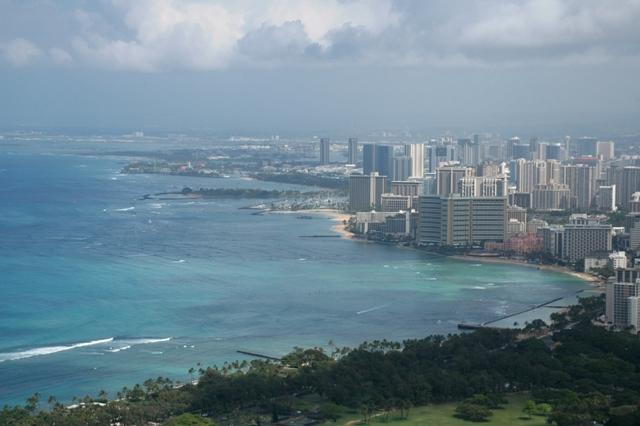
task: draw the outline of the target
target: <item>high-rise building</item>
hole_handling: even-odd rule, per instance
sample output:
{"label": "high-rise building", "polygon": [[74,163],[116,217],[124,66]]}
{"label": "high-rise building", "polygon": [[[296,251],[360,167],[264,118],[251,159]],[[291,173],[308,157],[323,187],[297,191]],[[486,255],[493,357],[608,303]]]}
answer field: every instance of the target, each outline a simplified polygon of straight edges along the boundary
{"label": "high-rise building", "polygon": [[456,145],[448,145],[431,145],[426,147],[426,161],[427,171],[432,173],[437,171],[435,170],[440,167],[441,163],[445,163],[457,160],[457,149]]}
{"label": "high-rise building", "polygon": [[396,195],[400,195],[416,197],[422,195],[422,182],[418,181],[393,181],[391,184],[391,192]]}
{"label": "high-rise building", "polygon": [[531,193],[536,186],[542,184],[546,184],[547,180],[547,162],[539,160],[530,161],[522,159],[518,159],[514,161],[515,169],[515,180],[517,191],[525,193]]}
{"label": "high-rise building", "polygon": [[612,225],[596,223],[588,223],[586,224],[568,224],[564,225],[562,247],[562,258],[572,263],[585,258],[589,253],[600,251],[611,251],[612,247]]}
{"label": "high-rise building", "polygon": [[631,195],[631,200],[628,204],[628,208],[629,212],[639,212],[640,214],[640,192],[636,192]]}
{"label": "high-rise building", "polygon": [[375,172],[368,175],[352,174],[349,179],[349,198],[350,210],[356,212],[361,211],[368,211],[381,208],[381,195],[387,192],[387,180],[386,176],[381,176]]}
{"label": "high-rise building", "polygon": [[561,166],[561,182],[567,185],[571,192],[571,207],[584,211],[589,210],[595,195],[595,188],[596,172],[595,167],[578,164],[576,165],[565,165]]}
{"label": "high-rise building", "polygon": [[411,159],[411,173],[410,177],[418,178],[422,178],[424,175],[425,153],[425,148],[424,144],[410,144],[405,146],[405,156],[409,156]]}
{"label": "high-rise building", "polygon": [[487,177],[481,176],[479,177],[463,177],[458,182],[458,187],[455,192],[464,197],[485,197],[508,196],[506,176]]}
{"label": "high-rise building", "polygon": [[408,156],[402,156],[398,157],[393,157],[393,181],[403,181],[407,180],[412,174],[412,158]]}
{"label": "high-rise building", "polygon": [[358,164],[358,139],[354,137],[348,139],[348,164],[352,164],[354,165]]}
{"label": "high-rise building", "polygon": [[447,195],[458,192],[459,182],[463,177],[470,177],[474,175],[474,168],[466,167],[455,165],[445,166],[441,167],[436,170],[437,180],[437,195]]}
{"label": "high-rise building", "polygon": [[517,206],[508,206],[506,212],[506,216],[507,220],[514,219],[518,220],[518,221],[526,224],[527,222],[527,209]]}
{"label": "high-rise building", "polygon": [[532,191],[531,204],[531,208],[542,211],[553,211],[570,209],[570,191],[567,185],[554,183],[544,185],[537,185],[536,188]]}
{"label": "high-rise building", "polygon": [[536,150],[534,153],[534,159],[540,160],[545,161],[543,160],[547,160],[548,156],[549,145],[550,144],[541,142],[536,144]]}
{"label": "high-rise building", "polygon": [[522,158],[527,160],[531,158],[531,154],[529,150],[529,145],[520,143],[522,144],[514,144],[512,147],[512,153],[513,159],[517,159]]}
{"label": "high-rise building", "polygon": [[320,138],[320,164],[328,164],[332,161],[329,158],[329,154],[331,151],[331,141],[327,138]]}
{"label": "high-rise building", "polygon": [[572,154],[571,149],[572,149],[571,138],[570,136],[565,136],[564,141],[564,156],[565,154],[564,160],[568,160],[571,158]]}
{"label": "high-rise building", "polygon": [[561,183],[561,168],[562,164],[559,160],[549,159],[546,162],[546,183]]}
{"label": "high-rise building", "polygon": [[363,144],[363,174],[369,174],[375,172],[379,173],[381,175],[391,178],[393,175],[393,146],[370,144]]}
{"label": "high-rise building", "polygon": [[509,160],[517,158],[519,158],[514,156],[514,145],[520,145],[520,138],[516,137],[513,137],[508,140],[506,144],[505,160]]}
{"label": "high-rise building", "polygon": [[393,193],[386,193],[381,195],[381,210],[384,212],[397,212],[402,210],[405,211],[411,209],[413,197],[409,196],[392,194]]}
{"label": "high-rise building", "polygon": [[[624,328],[633,322],[637,323],[638,296],[640,296],[640,283],[620,282],[608,282],[606,288],[606,308],[605,315],[607,323],[611,324],[617,327]],[[635,311],[636,321],[630,320],[630,311]],[[631,301],[631,304],[629,299],[636,299]]]}
{"label": "high-rise building", "polygon": [[617,210],[616,201],[615,194],[616,196],[616,190],[615,185],[609,185],[607,186],[600,186],[596,194],[596,203],[598,210],[603,211],[609,212]]}
{"label": "high-rise building", "polygon": [[576,150],[577,156],[597,156],[597,142],[598,142],[597,138],[591,137],[580,137],[576,142]]}
{"label": "high-rise building", "polygon": [[321,138],[320,141],[320,163],[321,165],[325,165],[330,163],[330,139],[328,138]]}
{"label": "high-rise building", "polygon": [[616,187],[619,192],[616,197],[617,202],[623,209],[628,209],[630,204],[632,194],[636,192],[640,191],[640,167],[636,166],[625,166],[620,172],[616,174]]}
{"label": "high-rise building", "polygon": [[605,161],[609,161],[615,158],[614,151],[614,147],[615,145],[613,141],[598,141],[596,145],[596,151],[597,157]]}
{"label": "high-rise building", "polygon": [[533,136],[533,137],[530,138],[529,145],[529,151],[533,157],[534,155],[535,157],[535,153],[537,153],[538,149],[539,141],[538,137]]}
{"label": "high-rise building", "polygon": [[558,160],[560,161],[565,159],[564,149],[563,148],[561,144],[551,144],[547,146],[547,152],[546,159],[549,160],[553,159],[554,160]]}
{"label": "high-rise building", "polygon": [[472,166],[476,166],[479,162],[479,145],[470,139],[464,138],[466,139],[458,139],[457,143],[458,145],[458,154],[459,160],[462,165]]}
{"label": "high-rise building", "polygon": [[376,158],[375,154],[376,154],[375,150],[376,144],[363,144],[363,172],[366,176],[376,171]]}
{"label": "high-rise building", "polygon": [[461,246],[488,241],[503,241],[505,237],[505,219],[507,203],[506,197],[464,197],[455,194],[447,196],[426,196],[420,198],[418,238],[418,245],[454,245]]}

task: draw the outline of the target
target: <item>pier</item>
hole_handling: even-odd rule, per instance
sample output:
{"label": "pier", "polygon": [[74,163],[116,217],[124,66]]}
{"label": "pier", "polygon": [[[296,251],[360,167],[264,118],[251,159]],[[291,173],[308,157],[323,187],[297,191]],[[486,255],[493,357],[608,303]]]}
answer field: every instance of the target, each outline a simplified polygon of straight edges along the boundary
{"label": "pier", "polygon": [[[457,328],[461,330],[475,330],[484,328],[495,329],[500,329],[506,327],[499,327],[491,326],[491,324],[513,317],[535,310],[541,308],[546,308],[565,309],[569,306],[553,305],[557,302],[566,298],[566,296],[552,299],[552,300],[530,307],[517,312],[506,315],[493,320],[481,323],[466,323],[462,322],[457,325]],[[576,292],[576,295],[585,291],[583,289]]]}
{"label": "pier", "polygon": [[281,358],[271,356],[254,352],[245,351],[241,350],[236,350],[237,353],[253,357],[258,358],[266,359],[274,361],[281,361]]}

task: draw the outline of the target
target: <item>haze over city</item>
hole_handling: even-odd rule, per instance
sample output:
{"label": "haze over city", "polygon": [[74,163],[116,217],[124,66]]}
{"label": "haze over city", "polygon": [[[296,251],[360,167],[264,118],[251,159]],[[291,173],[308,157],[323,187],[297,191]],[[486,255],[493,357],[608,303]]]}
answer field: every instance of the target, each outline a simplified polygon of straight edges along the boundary
{"label": "haze over city", "polygon": [[372,130],[425,131],[431,134],[448,130],[486,131],[527,135],[597,134],[602,136],[639,131],[640,89],[636,76],[640,73],[640,5],[635,1],[578,1],[545,0],[527,1],[259,1],[22,1],[2,0],[0,18],[0,126],[6,128],[128,129],[184,131],[299,133],[365,133]]}

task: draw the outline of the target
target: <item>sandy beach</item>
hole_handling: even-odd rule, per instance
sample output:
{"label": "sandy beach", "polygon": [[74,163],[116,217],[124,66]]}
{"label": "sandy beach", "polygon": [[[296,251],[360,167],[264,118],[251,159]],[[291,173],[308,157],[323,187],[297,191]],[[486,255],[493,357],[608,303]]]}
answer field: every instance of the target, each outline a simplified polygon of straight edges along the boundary
{"label": "sandy beach", "polygon": [[540,265],[527,263],[527,262],[514,259],[491,257],[487,257],[463,255],[454,255],[449,258],[465,261],[471,261],[479,263],[490,263],[514,265],[551,271],[566,274],[590,283],[599,287],[603,285],[602,281],[598,277],[585,273],[574,271],[568,268],[556,265]]}
{"label": "sandy beach", "polygon": [[288,214],[293,214],[316,215],[330,218],[334,223],[331,230],[339,234],[341,238],[350,240],[353,239],[353,234],[345,229],[344,222],[350,220],[351,215],[340,210],[332,209],[310,209],[306,210],[291,211],[283,210],[270,210],[269,213]]}

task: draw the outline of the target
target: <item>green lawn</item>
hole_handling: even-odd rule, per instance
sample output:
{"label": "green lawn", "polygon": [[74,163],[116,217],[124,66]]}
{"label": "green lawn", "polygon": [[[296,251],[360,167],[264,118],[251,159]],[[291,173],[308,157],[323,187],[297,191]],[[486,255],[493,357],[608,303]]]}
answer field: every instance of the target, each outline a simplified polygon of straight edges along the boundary
{"label": "green lawn", "polygon": [[[493,410],[493,415],[488,422],[477,423],[461,420],[453,416],[457,403],[432,405],[427,406],[415,407],[410,410],[409,418],[405,420],[398,418],[399,413],[395,412],[391,414],[389,421],[385,422],[379,417],[372,419],[369,424],[376,425],[431,426],[471,426],[476,425],[499,426],[546,426],[546,418],[534,416],[531,420],[523,418],[522,409],[527,399],[526,395],[508,397],[509,404],[505,405],[502,409]],[[326,425],[344,425],[348,423],[351,425],[362,423],[355,423],[352,421],[361,419],[360,414],[352,414],[344,417],[335,423],[326,423]]]}

